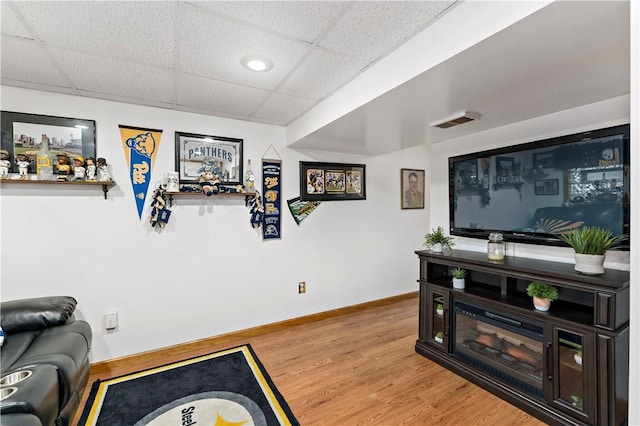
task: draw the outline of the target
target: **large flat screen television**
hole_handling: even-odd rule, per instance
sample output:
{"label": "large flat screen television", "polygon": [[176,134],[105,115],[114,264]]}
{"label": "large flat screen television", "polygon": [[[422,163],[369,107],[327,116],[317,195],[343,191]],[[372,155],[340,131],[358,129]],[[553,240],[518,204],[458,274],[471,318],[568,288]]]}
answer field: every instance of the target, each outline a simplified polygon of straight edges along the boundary
{"label": "large flat screen television", "polygon": [[[542,140],[509,147],[458,156],[449,158],[450,230],[451,235],[487,239],[490,232],[501,232],[506,241],[525,243],[566,246],[557,236],[581,226],[597,226],[611,230],[613,236],[630,233],[630,221],[629,124]],[[628,240],[619,248],[629,250]]]}

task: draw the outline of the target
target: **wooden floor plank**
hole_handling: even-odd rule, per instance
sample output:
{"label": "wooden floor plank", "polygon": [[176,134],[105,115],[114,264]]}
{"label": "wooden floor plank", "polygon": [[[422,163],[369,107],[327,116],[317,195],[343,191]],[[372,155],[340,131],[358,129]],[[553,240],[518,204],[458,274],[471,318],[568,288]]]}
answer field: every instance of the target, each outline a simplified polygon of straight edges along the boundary
{"label": "wooden floor plank", "polygon": [[105,379],[247,343],[251,345],[302,425],[350,426],[355,425],[538,425],[544,424],[526,413],[416,353],[413,348],[417,337],[418,295],[413,293],[394,298],[284,322],[92,365],[91,375],[80,406],[84,406],[92,383],[98,379]]}

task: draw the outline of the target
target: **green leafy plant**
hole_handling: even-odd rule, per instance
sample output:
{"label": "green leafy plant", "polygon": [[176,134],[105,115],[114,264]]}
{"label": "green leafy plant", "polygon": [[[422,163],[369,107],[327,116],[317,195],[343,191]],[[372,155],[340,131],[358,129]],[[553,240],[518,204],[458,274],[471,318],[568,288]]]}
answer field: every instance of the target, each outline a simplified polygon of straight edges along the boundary
{"label": "green leafy plant", "polygon": [[541,299],[547,299],[551,301],[558,299],[558,290],[554,287],[548,284],[542,282],[536,281],[532,281],[527,287],[526,291],[529,296]]}
{"label": "green leafy plant", "polygon": [[434,229],[432,227],[432,232],[425,235],[425,239],[424,246],[430,248],[436,244],[440,244],[444,247],[448,248],[452,248],[455,244],[452,237],[445,235],[443,228],[440,226]]}
{"label": "green leafy plant", "polygon": [[603,228],[586,226],[583,226],[570,232],[558,235],[561,239],[572,247],[576,253],[580,254],[597,255],[604,255],[606,251],[618,245],[623,241],[627,239],[627,235],[613,236],[611,231]]}
{"label": "green leafy plant", "polygon": [[571,395],[571,397],[573,405],[579,409],[582,409],[583,407],[583,399],[580,397],[575,395]]}
{"label": "green leafy plant", "polygon": [[452,272],[453,277],[457,279],[462,279],[466,277],[466,270],[461,268],[455,268]]}
{"label": "green leafy plant", "polygon": [[435,336],[438,339],[443,339],[443,332],[439,331],[441,332],[437,332]]}

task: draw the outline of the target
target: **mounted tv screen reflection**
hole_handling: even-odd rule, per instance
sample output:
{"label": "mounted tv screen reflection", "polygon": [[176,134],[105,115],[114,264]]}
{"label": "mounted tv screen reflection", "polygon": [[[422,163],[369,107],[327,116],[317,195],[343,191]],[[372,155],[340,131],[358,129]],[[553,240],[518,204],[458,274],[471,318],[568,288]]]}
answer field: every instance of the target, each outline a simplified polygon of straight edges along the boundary
{"label": "mounted tv screen reflection", "polygon": [[537,244],[566,245],[556,236],[582,226],[596,226],[608,229],[615,235],[629,234],[629,124],[538,141],[516,146],[449,158],[450,223],[452,235],[480,238],[486,238],[490,232],[502,232],[506,240]]}

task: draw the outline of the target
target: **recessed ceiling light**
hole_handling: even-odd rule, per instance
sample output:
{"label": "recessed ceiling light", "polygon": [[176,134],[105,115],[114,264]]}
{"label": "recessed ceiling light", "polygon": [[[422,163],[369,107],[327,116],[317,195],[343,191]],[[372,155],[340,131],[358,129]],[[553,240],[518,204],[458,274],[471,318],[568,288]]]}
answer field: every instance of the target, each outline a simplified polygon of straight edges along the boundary
{"label": "recessed ceiling light", "polygon": [[244,67],[252,71],[262,72],[270,70],[273,66],[273,62],[269,59],[265,57],[256,55],[250,55],[242,58],[241,62]]}

